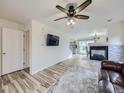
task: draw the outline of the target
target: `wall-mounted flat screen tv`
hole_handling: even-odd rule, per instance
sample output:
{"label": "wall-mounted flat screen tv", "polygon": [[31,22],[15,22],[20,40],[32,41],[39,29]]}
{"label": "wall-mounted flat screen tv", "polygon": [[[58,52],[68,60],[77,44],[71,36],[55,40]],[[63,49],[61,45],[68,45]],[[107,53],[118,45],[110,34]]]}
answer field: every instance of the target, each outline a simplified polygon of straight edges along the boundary
{"label": "wall-mounted flat screen tv", "polygon": [[50,46],[59,46],[59,36],[51,35],[52,34],[47,34],[47,44],[45,45]]}

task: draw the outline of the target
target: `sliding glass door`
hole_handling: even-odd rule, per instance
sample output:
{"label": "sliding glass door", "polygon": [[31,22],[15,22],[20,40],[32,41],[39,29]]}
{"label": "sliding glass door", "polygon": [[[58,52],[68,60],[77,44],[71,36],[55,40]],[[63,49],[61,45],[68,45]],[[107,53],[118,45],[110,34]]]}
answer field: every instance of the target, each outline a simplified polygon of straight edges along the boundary
{"label": "sliding glass door", "polygon": [[82,40],[78,41],[78,54],[84,55],[88,56],[89,52],[89,48],[88,44],[90,43],[94,43],[94,40],[87,40],[83,41],[85,40]]}
{"label": "sliding glass door", "polygon": [[87,51],[86,53],[87,47],[86,49],[87,45],[86,47],[86,42],[82,41],[79,41],[78,44],[79,45],[78,49],[78,53],[84,55],[86,55]]}

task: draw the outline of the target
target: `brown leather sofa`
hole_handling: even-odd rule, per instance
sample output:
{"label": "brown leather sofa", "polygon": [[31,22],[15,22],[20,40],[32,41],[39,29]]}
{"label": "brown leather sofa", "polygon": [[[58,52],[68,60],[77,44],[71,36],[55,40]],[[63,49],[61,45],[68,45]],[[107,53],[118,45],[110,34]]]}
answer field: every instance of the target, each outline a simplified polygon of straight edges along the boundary
{"label": "brown leather sofa", "polygon": [[106,61],[102,61],[101,66],[101,70],[99,78],[99,93],[124,93],[124,64],[119,63],[111,61],[104,60]]}

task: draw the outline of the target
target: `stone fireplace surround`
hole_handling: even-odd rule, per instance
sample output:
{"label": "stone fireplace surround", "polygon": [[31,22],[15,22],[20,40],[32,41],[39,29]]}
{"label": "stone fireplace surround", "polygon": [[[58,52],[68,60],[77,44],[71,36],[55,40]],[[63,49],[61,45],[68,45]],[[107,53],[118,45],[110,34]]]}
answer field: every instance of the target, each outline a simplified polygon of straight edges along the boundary
{"label": "stone fireplace surround", "polygon": [[102,46],[108,46],[108,60],[110,60],[120,62],[124,62],[124,45],[118,45],[106,43],[91,43],[90,42],[89,47]]}
{"label": "stone fireplace surround", "polygon": [[120,62],[123,62],[124,64],[124,45],[117,45],[109,44],[109,50],[108,48],[109,54],[109,60]]}

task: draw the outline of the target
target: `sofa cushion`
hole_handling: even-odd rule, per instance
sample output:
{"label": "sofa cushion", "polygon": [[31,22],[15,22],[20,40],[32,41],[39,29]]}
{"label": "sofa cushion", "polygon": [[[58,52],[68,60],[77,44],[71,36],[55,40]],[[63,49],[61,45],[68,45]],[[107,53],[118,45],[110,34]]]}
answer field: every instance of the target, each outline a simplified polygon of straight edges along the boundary
{"label": "sofa cushion", "polygon": [[115,93],[113,85],[108,81],[104,80],[100,80],[99,83],[99,92],[97,93]]}
{"label": "sofa cushion", "polygon": [[109,76],[110,80],[112,83],[122,87],[124,87],[124,79],[121,74],[118,73],[113,71],[108,71]]}

